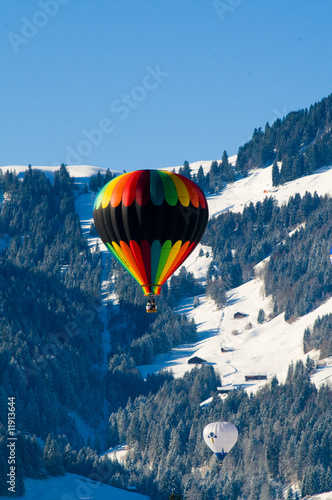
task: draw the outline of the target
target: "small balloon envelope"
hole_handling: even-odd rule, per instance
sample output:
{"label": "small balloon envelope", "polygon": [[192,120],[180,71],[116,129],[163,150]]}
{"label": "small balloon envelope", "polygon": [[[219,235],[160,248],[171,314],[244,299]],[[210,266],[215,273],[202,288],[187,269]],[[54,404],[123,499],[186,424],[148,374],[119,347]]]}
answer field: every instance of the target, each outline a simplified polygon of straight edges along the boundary
{"label": "small balloon envelope", "polygon": [[224,422],[212,422],[205,427],[203,431],[203,437],[206,443],[209,447],[216,455],[218,459],[222,460],[236,443],[238,438],[238,432],[236,427],[232,423]]}

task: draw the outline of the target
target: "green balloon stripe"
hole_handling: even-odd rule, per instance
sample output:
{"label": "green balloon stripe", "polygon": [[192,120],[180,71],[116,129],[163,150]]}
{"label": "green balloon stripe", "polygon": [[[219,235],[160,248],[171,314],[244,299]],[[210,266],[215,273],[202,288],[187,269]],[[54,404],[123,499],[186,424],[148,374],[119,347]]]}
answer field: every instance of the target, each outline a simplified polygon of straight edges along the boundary
{"label": "green balloon stripe", "polygon": [[164,172],[159,171],[159,176],[160,174],[163,183],[164,189],[164,194],[167,202],[170,206],[174,206],[177,204],[178,200],[178,194],[175,183],[173,181],[171,177],[171,176]]}
{"label": "green balloon stripe", "polygon": [[99,208],[101,204],[103,196],[105,191],[108,186],[109,183],[106,183],[102,189],[101,189],[96,198],[95,201],[93,209],[94,210]]}
{"label": "green balloon stripe", "polygon": [[171,240],[166,240],[162,246],[160,252],[159,262],[158,267],[156,274],[155,283],[158,284],[161,275],[163,271],[169,255],[172,249],[172,244]]}

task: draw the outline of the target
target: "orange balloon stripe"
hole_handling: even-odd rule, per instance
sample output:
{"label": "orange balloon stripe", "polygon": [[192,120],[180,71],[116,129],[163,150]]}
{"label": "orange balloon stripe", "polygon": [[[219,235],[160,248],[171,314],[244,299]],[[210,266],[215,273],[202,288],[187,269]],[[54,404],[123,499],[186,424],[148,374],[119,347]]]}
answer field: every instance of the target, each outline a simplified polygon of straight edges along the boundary
{"label": "orange balloon stripe", "polygon": [[112,207],[116,207],[121,203],[122,199],[122,195],[126,182],[127,184],[128,178],[128,174],[123,174],[123,176],[120,180],[116,185],[112,192],[110,202]]}
{"label": "orange balloon stripe", "polygon": [[162,285],[180,266],[191,252],[194,248],[196,245],[196,241],[189,246],[189,247],[178,261],[176,266],[171,268],[168,272],[164,279],[162,283],[159,283]]}
{"label": "orange balloon stripe", "polygon": [[133,268],[130,264],[125,254],[122,249],[116,242],[112,242],[114,248],[117,253],[124,263],[126,268],[132,275],[140,285],[143,285],[144,283],[142,280],[140,275],[135,272]]}
{"label": "orange balloon stripe", "polygon": [[106,208],[109,205],[113,191],[118,182],[125,176],[125,174],[121,174],[109,182],[108,186],[105,190],[102,197],[102,208]]}
{"label": "orange balloon stripe", "polygon": [[121,241],[120,244],[121,248],[129,263],[131,268],[132,272],[139,277],[139,281],[141,285],[146,283],[138,266],[137,265],[135,258],[131,249],[125,242]]}
{"label": "orange balloon stripe", "polygon": [[148,280],[144,265],[143,259],[142,257],[141,250],[137,242],[133,240],[130,241],[130,246],[133,256],[138,267],[141,275],[142,276],[142,280],[144,284],[148,284]]}
{"label": "orange balloon stripe", "polygon": [[137,184],[142,172],[141,171],[137,171],[132,174],[128,179],[127,183],[124,187],[122,194],[122,203],[127,207],[134,203],[134,202],[136,198],[136,190]]}
{"label": "orange balloon stripe", "polygon": [[201,206],[204,208],[207,208],[207,202],[205,197],[203,193],[199,187],[197,187],[197,192]]}

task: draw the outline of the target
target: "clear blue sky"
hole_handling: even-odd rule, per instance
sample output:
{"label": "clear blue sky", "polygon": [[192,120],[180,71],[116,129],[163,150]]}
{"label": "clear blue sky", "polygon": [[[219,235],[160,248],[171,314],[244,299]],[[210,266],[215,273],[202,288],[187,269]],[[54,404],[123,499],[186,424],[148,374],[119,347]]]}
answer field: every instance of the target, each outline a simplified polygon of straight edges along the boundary
{"label": "clear blue sky", "polygon": [[0,165],[22,165],[86,164],[126,171],[143,168],[160,168],[195,161],[219,159],[224,149],[231,156],[252,136],[253,130],[291,111],[310,106],[332,92],[332,2],[325,0],[48,0],[4,0],[0,5],[1,63],[0,90]]}

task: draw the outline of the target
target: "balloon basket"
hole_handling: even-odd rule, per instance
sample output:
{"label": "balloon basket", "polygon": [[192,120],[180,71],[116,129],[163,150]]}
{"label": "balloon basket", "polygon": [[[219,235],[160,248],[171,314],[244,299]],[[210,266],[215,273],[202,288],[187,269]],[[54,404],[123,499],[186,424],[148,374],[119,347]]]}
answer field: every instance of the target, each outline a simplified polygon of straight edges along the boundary
{"label": "balloon basket", "polygon": [[152,298],[149,298],[147,303],[146,306],[146,312],[150,314],[151,313],[157,313],[157,307],[156,302],[153,296],[149,296]]}

